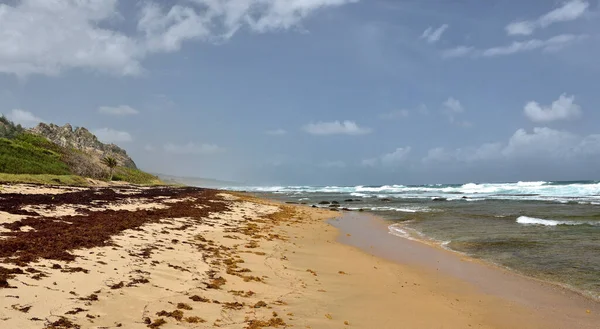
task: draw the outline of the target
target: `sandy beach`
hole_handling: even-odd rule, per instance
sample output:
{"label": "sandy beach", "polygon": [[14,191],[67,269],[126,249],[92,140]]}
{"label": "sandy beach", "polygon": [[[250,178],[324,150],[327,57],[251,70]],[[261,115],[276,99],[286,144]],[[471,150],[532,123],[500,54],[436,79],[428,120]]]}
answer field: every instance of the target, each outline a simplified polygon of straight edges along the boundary
{"label": "sandy beach", "polygon": [[[597,328],[599,310],[597,304],[575,295],[468,260],[451,253],[389,235],[381,225],[367,216],[282,204],[241,194],[192,188],[119,186],[90,188],[42,187],[31,185],[2,186],[0,197],[0,328],[378,328]],[[541,308],[534,305],[538,299],[547,301]]]}

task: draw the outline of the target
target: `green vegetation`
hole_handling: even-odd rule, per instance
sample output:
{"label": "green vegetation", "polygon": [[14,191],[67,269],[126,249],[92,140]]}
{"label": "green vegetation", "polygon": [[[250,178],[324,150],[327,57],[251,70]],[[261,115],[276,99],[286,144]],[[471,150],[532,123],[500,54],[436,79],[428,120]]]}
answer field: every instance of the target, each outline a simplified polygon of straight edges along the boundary
{"label": "green vegetation", "polygon": [[84,177],[73,175],[53,175],[41,174],[37,175],[29,174],[14,174],[0,173],[0,182],[7,183],[31,183],[35,184],[56,185],[81,186],[87,186],[88,183]]}
{"label": "green vegetation", "polygon": [[24,128],[20,125],[16,125],[10,121],[5,117],[2,115],[0,115],[0,138],[13,138],[18,135],[24,132]]}
{"label": "green vegetation", "polygon": [[34,138],[25,133],[23,133],[14,139],[0,138],[0,172],[14,174],[40,174],[63,175],[67,175],[71,173],[67,165],[61,161],[61,154],[47,148],[40,147],[30,143]]}
{"label": "green vegetation", "polygon": [[[28,183],[84,186],[89,184],[85,177],[106,180],[113,180],[146,185],[156,185],[163,184],[158,177],[152,175],[139,170],[123,167],[118,167],[117,160],[109,155],[101,159],[99,164],[97,159],[82,151],[76,149],[64,148],[53,143],[44,137],[28,133],[24,128],[9,121],[4,116],[0,116],[0,182],[17,183]],[[108,173],[101,165],[108,167]]]}
{"label": "green vegetation", "polygon": [[109,169],[109,181],[112,181],[114,172],[114,170],[117,166],[118,164],[116,159],[112,157],[108,156],[105,157],[101,159],[101,163],[108,167]]}
{"label": "green vegetation", "polygon": [[117,167],[115,170],[113,180],[116,181],[124,181],[129,182],[134,184],[147,185],[160,185],[164,184],[158,177],[142,171],[141,170],[124,167]]}

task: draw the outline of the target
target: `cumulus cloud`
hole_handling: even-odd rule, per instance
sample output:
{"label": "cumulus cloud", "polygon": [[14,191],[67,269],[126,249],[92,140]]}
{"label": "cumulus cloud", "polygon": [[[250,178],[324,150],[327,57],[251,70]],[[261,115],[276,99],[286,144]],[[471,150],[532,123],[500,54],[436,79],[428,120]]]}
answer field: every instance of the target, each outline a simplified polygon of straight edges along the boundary
{"label": "cumulus cloud", "polygon": [[107,143],[131,142],[133,139],[130,133],[122,131],[115,130],[111,128],[101,128],[92,131],[95,136],[101,141]]}
{"label": "cumulus cloud", "polygon": [[457,117],[465,112],[464,108],[460,101],[450,96],[442,105],[442,111],[449,119],[451,123],[459,126],[468,127],[472,125],[470,122],[457,119]]}
{"label": "cumulus cloud", "polygon": [[464,112],[464,109],[462,105],[459,100],[452,98],[454,97],[449,97],[443,104],[444,107],[447,113],[450,113],[455,114]]}
{"label": "cumulus cloud", "polygon": [[574,103],[575,97],[563,94],[549,106],[544,106],[534,101],[530,101],[525,105],[524,110],[525,115],[533,122],[547,122],[561,120],[568,120],[577,118],[581,116],[581,107]]}
{"label": "cumulus cloud", "polygon": [[15,123],[20,124],[25,127],[31,127],[35,126],[39,123],[44,121],[42,118],[38,117],[31,112],[20,109],[14,109],[7,115],[8,119],[9,119]]}
{"label": "cumulus cloud", "polygon": [[98,112],[109,115],[120,116],[134,115],[139,114],[139,111],[127,105],[121,105],[117,106],[102,106],[98,108]]}
{"label": "cumulus cloud", "polygon": [[[158,52],[171,52],[179,50],[184,42],[195,40],[210,42],[221,42],[230,38],[242,27],[260,33],[289,29],[300,25],[302,20],[322,9],[344,5],[357,0],[322,0],[300,1],[278,0],[190,0],[169,6],[155,1],[147,1],[137,7],[139,11],[122,20],[123,14],[119,12],[120,4],[126,0],[84,0],[80,1],[64,0],[23,0],[0,5],[0,72],[24,77],[32,74],[57,75],[68,69],[85,69],[123,75],[134,75],[143,72],[141,62],[147,55]],[[122,21],[135,21],[137,29],[128,34],[115,27]]]}
{"label": "cumulus cloud", "polygon": [[328,122],[323,122],[311,123],[304,126],[303,130],[310,134],[317,135],[339,135],[343,134],[348,135],[362,135],[370,133],[372,129],[360,127],[356,122],[346,120],[342,122],[338,121]]}
{"label": "cumulus cloud", "polygon": [[196,144],[192,142],[188,142],[187,144],[177,144],[169,143],[164,146],[164,150],[169,153],[187,155],[205,155],[219,153],[223,151],[222,148],[214,144]]}
{"label": "cumulus cloud", "polygon": [[449,25],[448,24],[444,24],[442,25],[436,29],[432,27],[428,27],[423,33],[420,38],[425,40],[429,43],[435,43],[440,40],[444,32],[448,29]]}
{"label": "cumulus cloud", "polygon": [[508,45],[493,47],[485,49],[479,49],[469,46],[460,46],[442,51],[442,58],[456,58],[460,57],[483,58],[488,58],[511,55],[524,52],[530,52],[536,50],[540,50],[546,52],[558,51],[571,44],[584,39],[588,37],[585,35],[561,34],[545,40],[536,39],[532,39],[524,41],[516,41]]}
{"label": "cumulus cloud", "polygon": [[544,28],[556,23],[572,21],[582,17],[587,11],[589,7],[589,3],[581,0],[571,0],[566,2],[560,7],[553,10],[545,14],[534,20],[530,20],[516,21],[509,24],[505,27],[505,29],[508,35],[531,35],[537,29]]}
{"label": "cumulus cloud", "polygon": [[98,0],[76,1],[58,0],[54,1],[38,0],[17,1],[14,6],[0,3],[0,72],[9,73],[19,76],[26,76],[32,74],[57,75],[64,69],[81,68],[112,72],[118,74],[138,74],[141,70],[139,60],[142,54],[136,42],[118,31],[100,27],[100,22],[109,21],[117,15],[117,0]]}
{"label": "cumulus cloud", "polygon": [[590,156],[600,156],[600,134],[594,134],[583,137],[569,132],[557,130],[546,127],[536,127],[530,133],[524,129],[518,129],[506,142],[488,143],[475,147],[469,147],[450,150],[442,148],[432,148],[422,160],[425,163],[449,162],[474,163],[484,161],[511,161],[520,160],[543,161],[565,161]]}
{"label": "cumulus cloud", "polygon": [[287,134],[287,131],[279,128],[280,129],[275,129],[266,131],[265,133],[268,135],[279,136]]}
{"label": "cumulus cloud", "polygon": [[396,166],[406,161],[411,151],[411,147],[402,147],[398,148],[392,152],[384,154],[376,158],[365,159],[361,162],[363,166],[368,166],[372,167],[380,165],[387,167],[391,167]]}

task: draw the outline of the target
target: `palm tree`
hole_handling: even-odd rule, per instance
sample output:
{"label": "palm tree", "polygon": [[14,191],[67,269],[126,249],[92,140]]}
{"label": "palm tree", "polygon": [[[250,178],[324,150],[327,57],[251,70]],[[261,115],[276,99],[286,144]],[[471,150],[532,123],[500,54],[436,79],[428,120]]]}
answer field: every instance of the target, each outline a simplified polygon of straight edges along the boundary
{"label": "palm tree", "polygon": [[109,180],[110,181],[112,181],[114,169],[118,164],[116,159],[112,157],[108,156],[105,157],[101,159],[102,164],[103,164],[109,168],[110,175]]}

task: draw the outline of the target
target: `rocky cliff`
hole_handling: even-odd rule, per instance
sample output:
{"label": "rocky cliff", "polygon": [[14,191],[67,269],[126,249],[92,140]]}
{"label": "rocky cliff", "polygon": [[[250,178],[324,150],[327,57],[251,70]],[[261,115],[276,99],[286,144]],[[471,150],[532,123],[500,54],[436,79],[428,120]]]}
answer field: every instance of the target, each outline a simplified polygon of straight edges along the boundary
{"label": "rocky cliff", "polygon": [[40,123],[37,127],[30,129],[29,132],[46,138],[52,142],[64,148],[73,148],[89,155],[98,160],[106,156],[110,156],[116,159],[119,165],[137,170],[137,168],[133,160],[127,155],[126,151],[114,144],[105,144],[99,141],[95,135],[85,128],[81,127],[74,128],[69,124],[62,126],[51,124]]}

